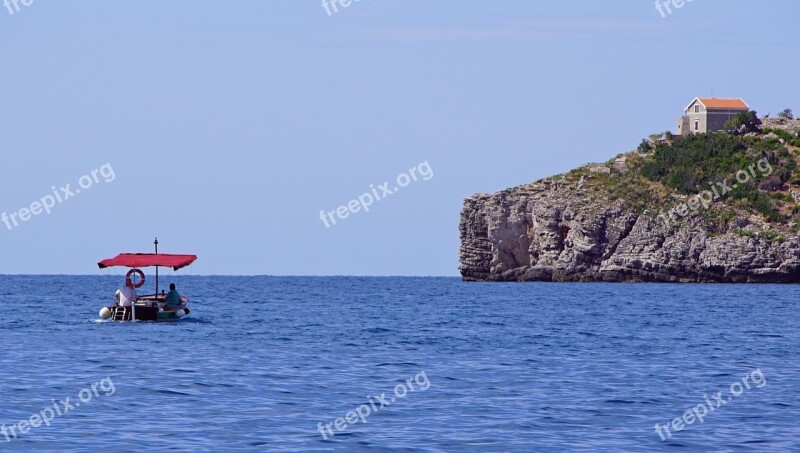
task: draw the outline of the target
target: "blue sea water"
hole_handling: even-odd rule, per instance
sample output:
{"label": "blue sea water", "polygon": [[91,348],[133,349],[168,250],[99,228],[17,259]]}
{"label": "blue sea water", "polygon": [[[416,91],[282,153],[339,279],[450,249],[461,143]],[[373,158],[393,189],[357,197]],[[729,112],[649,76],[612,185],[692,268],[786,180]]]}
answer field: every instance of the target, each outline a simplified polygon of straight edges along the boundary
{"label": "blue sea water", "polygon": [[[70,396],[70,404],[86,402],[17,437],[0,435],[1,451],[491,451],[800,451],[800,340],[797,303],[800,287],[787,285],[557,284],[468,284],[452,278],[260,277],[167,277],[192,299],[192,316],[176,323],[100,323],[97,314],[120,283],[120,276],[0,276],[0,422],[8,429]],[[740,395],[679,431],[663,441],[655,429],[703,403],[721,391],[724,399],[746,375],[750,378]],[[347,413],[367,406],[371,413],[351,424],[345,420]],[[383,393],[395,401],[381,408],[377,397]]]}

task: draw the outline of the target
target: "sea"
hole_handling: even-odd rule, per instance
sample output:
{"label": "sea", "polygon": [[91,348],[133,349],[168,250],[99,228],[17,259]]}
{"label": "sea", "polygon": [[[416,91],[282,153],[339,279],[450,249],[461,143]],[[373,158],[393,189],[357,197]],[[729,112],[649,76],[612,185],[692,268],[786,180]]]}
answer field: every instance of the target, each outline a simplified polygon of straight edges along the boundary
{"label": "sea", "polygon": [[184,276],[179,273],[162,277],[162,286],[174,281],[191,300],[191,315],[175,323],[122,323],[100,320],[98,310],[109,303],[123,278],[116,276],[0,276],[0,451],[131,452],[135,451],[422,452],[603,452],[714,451],[777,452],[800,451],[800,346],[799,286],[787,285],[551,283],[465,283],[456,278],[260,277]]}

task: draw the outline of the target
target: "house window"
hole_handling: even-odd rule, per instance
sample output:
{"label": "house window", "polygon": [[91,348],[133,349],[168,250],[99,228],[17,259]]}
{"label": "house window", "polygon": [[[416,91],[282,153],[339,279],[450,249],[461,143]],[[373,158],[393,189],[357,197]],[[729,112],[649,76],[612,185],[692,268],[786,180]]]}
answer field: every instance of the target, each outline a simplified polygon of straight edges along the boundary
{"label": "house window", "polygon": [[694,130],[697,131],[699,131],[699,120],[695,120],[694,126]]}
{"label": "house window", "polygon": [[695,104],[695,113],[699,113],[700,111],[700,107],[698,103],[696,106]]}

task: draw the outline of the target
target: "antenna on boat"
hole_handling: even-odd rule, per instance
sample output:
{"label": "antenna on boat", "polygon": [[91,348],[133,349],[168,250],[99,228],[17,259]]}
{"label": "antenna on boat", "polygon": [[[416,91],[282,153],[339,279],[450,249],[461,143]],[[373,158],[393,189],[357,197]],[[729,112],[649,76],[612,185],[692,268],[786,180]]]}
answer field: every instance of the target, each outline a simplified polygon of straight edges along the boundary
{"label": "antenna on boat", "polygon": [[[158,296],[159,280],[159,275],[158,266],[155,266],[156,274],[156,282],[155,293],[156,297]],[[155,249],[155,254],[158,255],[158,241],[156,236],[154,243]]]}

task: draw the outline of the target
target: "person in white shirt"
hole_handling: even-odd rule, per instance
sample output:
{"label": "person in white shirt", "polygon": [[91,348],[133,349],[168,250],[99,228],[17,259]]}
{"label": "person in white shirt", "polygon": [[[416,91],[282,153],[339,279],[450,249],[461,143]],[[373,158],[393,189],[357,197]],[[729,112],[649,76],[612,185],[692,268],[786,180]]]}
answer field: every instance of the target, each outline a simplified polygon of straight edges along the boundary
{"label": "person in white shirt", "polygon": [[130,307],[132,303],[136,301],[136,291],[132,283],[127,284],[116,291],[115,296],[118,305],[124,307]]}

